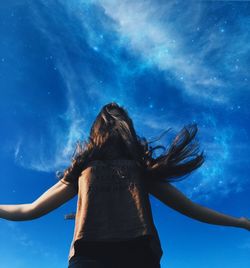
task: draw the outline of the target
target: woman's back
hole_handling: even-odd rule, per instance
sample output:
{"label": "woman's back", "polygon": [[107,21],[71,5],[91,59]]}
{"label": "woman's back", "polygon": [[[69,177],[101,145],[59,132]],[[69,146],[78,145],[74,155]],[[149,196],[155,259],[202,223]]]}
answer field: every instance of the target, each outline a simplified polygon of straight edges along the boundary
{"label": "woman's back", "polygon": [[[91,161],[74,183],[78,190],[78,197],[75,228],[69,256],[69,260],[75,256],[97,254],[96,256],[108,257],[110,252],[114,259],[115,255],[119,260],[123,259],[128,261],[127,255],[135,257],[139,260],[146,254],[150,262],[150,256],[159,263],[163,252],[160,243],[159,237],[153,221],[151,208],[145,180],[141,169],[139,168],[134,160],[117,159],[115,160],[99,160]],[[67,183],[72,182],[72,178],[63,177],[62,182]]]}

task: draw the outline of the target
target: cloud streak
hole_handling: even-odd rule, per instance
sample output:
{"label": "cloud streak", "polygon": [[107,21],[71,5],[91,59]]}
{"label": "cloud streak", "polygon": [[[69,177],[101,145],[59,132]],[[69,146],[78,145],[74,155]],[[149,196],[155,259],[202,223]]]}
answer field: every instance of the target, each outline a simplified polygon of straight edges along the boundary
{"label": "cloud streak", "polygon": [[[170,84],[173,78],[183,88],[185,93],[192,97],[199,98],[205,98],[216,102],[223,103],[227,101],[227,97],[224,93],[227,83],[222,79],[217,77],[216,71],[207,66],[204,59],[207,53],[214,48],[213,44],[212,35],[204,42],[203,47],[200,47],[198,51],[189,51],[186,44],[187,34],[195,35],[199,28],[198,26],[202,16],[203,7],[202,3],[189,1],[188,3],[182,3],[179,6],[172,2],[157,3],[157,1],[111,1],[101,0],[96,2],[103,7],[106,14],[117,22],[117,30],[128,49],[139,54],[148,65],[153,65],[166,72],[166,78]],[[177,31],[177,27],[181,27],[181,33],[186,32],[183,36]],[[181,16],[178,16],[178,9],[181,9]]]}
{"label": "cloud streak", "polygon": [[[56,35],[54,31],[50,28],[52,17],[46,20],[47,4],[42,5],[42,10],[36,4],[31,8],[35,26],[47,40],[51,51],[51,56],[54,60],[55,69],[60,75],[65,87],[65,98],[67,102],[67,108],[65,112],[58,115],[58,118],[49,118],[48,120],[49,141],[43,137],[38,140],[30,139],[28,144],[24,138],[19,139],[16,145],[14,154],[16,160],[21,166],[39,171],[48,172],[54,172],[58,169],[70,164],[69,160],[74,150],[77,140],[82,139],[82,137],[86,137],[86,121],[82,115],[83,114],[88,115],[88,108],[83,105],[79,107],[79,99],[77,99],[77,95],[81,96],[80,92],[83,84],[81,75],[80,78],[73,67],[65,46],[61,37]],[[62,120],[67,127],[62,129],[58,123],[57,120]],[[72,46],[76,45],[76,48],[80,54],[80,48],[77,48],[77,44],[72,38]],[[36,154],[34,157],[34,152],[36,149]],[[81,113],[78,111],[81,107]],[[49,145],[50,150],[47,149]]]}
{"label": "cloud streak", "polygon": [[[139,55],[142,60],[142,65],[154,66],[160,70],[165,71],[165,78],[168,83],[182,88],[184,94],[196,101],[210,101],[211,103],[224,104],[232,101],[232,97],[236,94],[234,88],[236,86],[247,89],[247,81],[249,81],[249,74],[246,70],[247,63],[245,62],[250,50],[245,44],[249,42],[249,36],[246,32],[247,18],[243,17],[238,19],[233,26],[221,16],[219,20],[217,16],[209,12],[214,10],[219,13],[223,3],[217,3],[212,6],[203,1],[173,2],[175,1],[153,1],[149,0],[143,1],[125,1],[95,0],[94,3],[98,3],[104,10],[105,14],[111,17],[116,23],[115,29],[119,34],[120,44],[128,49],[132,53]],[[215,23],[206,24],[205,19],[214,19]],[[229,21],[234,18],[229,17]]]}

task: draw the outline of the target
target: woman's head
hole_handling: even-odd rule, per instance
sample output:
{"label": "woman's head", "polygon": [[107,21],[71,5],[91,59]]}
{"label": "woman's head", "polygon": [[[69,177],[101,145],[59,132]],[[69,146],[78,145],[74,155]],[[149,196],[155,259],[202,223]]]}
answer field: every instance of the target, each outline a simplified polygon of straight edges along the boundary
{"label": "woman's head", "polygon": [[[131,118],[130,118],[126,109],[114,102],[112,102],[103,106],[94,121],[91,127],[88,141],[82,144],[78,143],[74,155],[71,169],[75,166],[79,173],[89,161],[96,160],[115,159],[119,158],[126,159],[134,159],[150,176],[156,179],[165,179],[170,181],[170,177],[174,181],[196,169],[204,163],[204,157],[203,152],[198,156],[198,143],[191,143],[197,132],[197,124],[192,124],[184,127],[178,134],[165,152],[157,157],[153,159],[153,151],[157,149],[166,149],[162,144],[154,147],[148,145],[154,141],[148,142],[146,138],[137,135]],[[191,160],[183,162],[183,160],[187,160],[190,156],[195,156]]]}
{"label": "woman's head", "polygon": [[74,153],[74,157],[82,160],[84,159],[86,163],[89,161],[99,159],[99,160],[112,159],[133,159],[137,161],[140,159],[140,153],[139,138],[136,133],[134,127],[133,123],[126,110],[126,109],[119,105],[115,102],[111,102],[103,106],[91,126],[89,136],[87,140],[84,144],[78,143],[76,149]]}
{"label": "woman's head", "polygon": [[132,159],[136,156],[135,151],[137,144],[137,138],[133,124],[133,123],[126,110],[121,106],[114,102],[112,102],[103,106],[98,114],[95,119],[91,127],[90,132],[88,144],[88,149],[96,149],[97,153],[99,157],[106,158],[115,158],[119,157]]}

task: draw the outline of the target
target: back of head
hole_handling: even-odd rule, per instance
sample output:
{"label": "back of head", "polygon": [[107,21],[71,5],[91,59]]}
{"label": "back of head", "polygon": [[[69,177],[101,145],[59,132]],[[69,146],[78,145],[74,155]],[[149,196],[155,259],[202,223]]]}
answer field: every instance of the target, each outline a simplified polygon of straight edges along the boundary
{"label": "back of head", "polygon": [[[135,160],[138,165],[145,171],[145,177],[153,178],[158,180],[175,181],[184,179],[183,175],[188,175],[203,164],[204,160],[203,152],[198,155],[198,142],[193,143],[197,130],[196,124],[191,124],[183,128],[177,135],[166,151],[164,145],[153,147],[148,145],[154,141],[149,142],[144,138],[137,135],[135,131],[133,123],[126,110],[115,102],[111,102],[103,106],[92,124],[88,141],[82,144],[78,142],[73,158],[72,165],[65,171],[69,173],[73,172],[76,177],[90,161],[98,160],[117,159],[130,159]],[[160,156],[153,158],[153,151],[160,148],[165,150]],[[188,160],[191,156],[194,159]]]}
{"label": "back of head", "polygon": [[138,160],[138,147],[137,136],[134,129],[133,123],[125,109],[114,102],[112,102],[103,106],[92,125],[90,132],[88,149],[92,151],[92,157],[102,159],[115,159],[119,158],[132,159]]}

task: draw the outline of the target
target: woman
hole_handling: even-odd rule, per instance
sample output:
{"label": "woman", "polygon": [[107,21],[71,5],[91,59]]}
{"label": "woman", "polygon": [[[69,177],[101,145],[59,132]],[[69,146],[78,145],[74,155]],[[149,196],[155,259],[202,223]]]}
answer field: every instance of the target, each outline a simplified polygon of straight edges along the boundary
{"label": "woman", "polygon": [[92,125],[88,142],[78,143],[70,166],[65,170],[57,183],[31,204],[9,205],[0,205],[0,217],[9,220],[18,221],[35,219],[44,215],[55,209],[68,201],[78,194],[77,210],[75,218],[75,225],[74,236],[71,244],[69,256],[69,268],[95,268],[114,267],[118,268],[127,267],[131,268],[138,267],[159,268],[161,258],[163,253],[157,231],[154,224],[148,193],[153,195],[166,205],[187,216],[202,222],[218,225],[231,226],[243,228],[250,231],[250,220],[244,217],[236,218],[209,209],[191,201],[170,183],[176,181],[184,179],[193,171],[202,165],[204,161],[204,153],[198,154],[198,142],[192,143],[197,132],[197,126],[193,124],[183,128],[170,145],[167,151],[157,157],[153,157],[154,150],[166,147],[162,146],[151,147],[145,138],[140,138],[136,133],[132,121],[124,108],[113,102],[108,104],[103,107]]}

